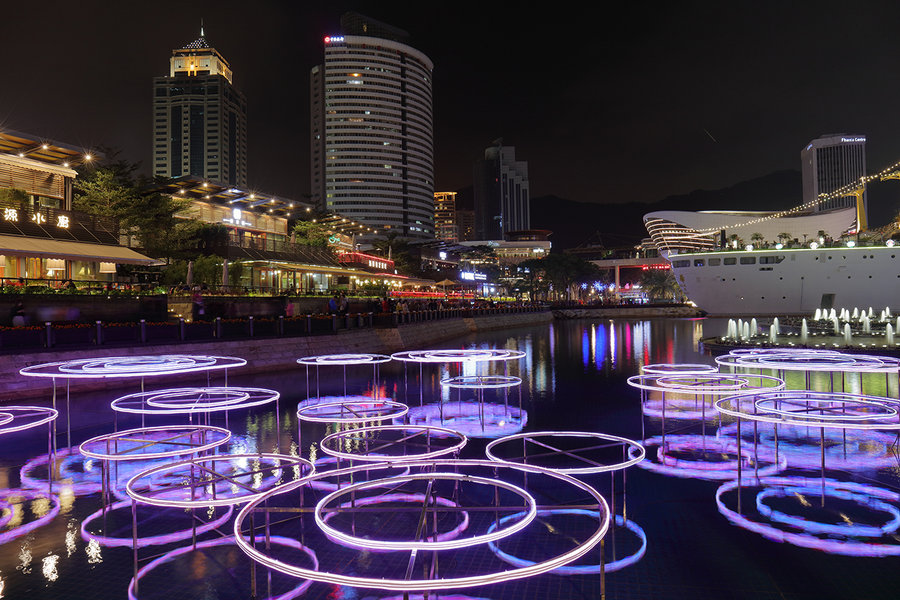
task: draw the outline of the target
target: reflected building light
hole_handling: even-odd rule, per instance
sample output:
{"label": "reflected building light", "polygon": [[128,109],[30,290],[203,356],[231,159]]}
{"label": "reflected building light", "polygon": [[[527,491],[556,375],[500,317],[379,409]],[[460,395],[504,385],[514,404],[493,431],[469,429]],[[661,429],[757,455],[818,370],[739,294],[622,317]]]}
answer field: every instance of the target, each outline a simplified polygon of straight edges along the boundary
{"label": "reflected building light", "polygon": [[25,574],[31,573],[32,552],[31,551],[31,535],[25,539],[18,554],[19,563],[15,568]]}
{"label": "reflected building light", "polygon": [[48,581],[52,582],[58,580],[58,571],[57,567],[59,559],[59,555],[50,555],[42,559],[42,574]]}
{"label": "reflected building light", "polygon": [[614,323],[610,323],[609,332],[610,333],[609,338],[610,362],[612,368],[615,369],[617,364],[616,345],[616,329],[617,325]]}
{"label": "reflected building light", "polygon": [[595,327],[595,332],[598,339],[597,346],[597,352],[595,356],[595,365],[598,371],[602,369],[605,363],[607,350],[606,346],[607,342],[607,337],[606,326],[598,323]]}
{"label": "reflected building light", "polygon": [[583,365],[586,372],[590,364],[591,360],[590,342],[587,329],[582,329],[582,357]]}
{"label": "reflected building light", "polygon": [[95,539],[91,539],[86,546],[85,551],[88,557],[88,564],[98,564],[102,562],[101,549],[99,542]]}
{"label": "reflected building light", "polygon": [[597,348],[596,343],[596,327],[589,327],[590,331],[590,356],[596,367]]}

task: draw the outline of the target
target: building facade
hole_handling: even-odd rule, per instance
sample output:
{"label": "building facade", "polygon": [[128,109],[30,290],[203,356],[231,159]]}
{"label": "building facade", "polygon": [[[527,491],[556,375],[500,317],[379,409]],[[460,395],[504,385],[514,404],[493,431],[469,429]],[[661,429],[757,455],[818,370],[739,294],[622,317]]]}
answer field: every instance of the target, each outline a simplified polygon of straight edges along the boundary
{"label": "building facade", "polygon": [[475,238],[482,240],[502,240],[510,231],[530,230],[530,200],[527,161],[516,161],[514,147],[505,146],[499,141],[485,150],[483,159],[476,161],[474,169],[475,217]]}
{"label": "building facade", "polygon": [[434,216],[435,238],[441,240],[453,243],[459,241],[459,237],[456,219],[456,192],[435,192],[434,197]]}
{"label": "building facade", "polygon": [[[862,135],[837,134],[823,136],[811,141],[801,152],[803,191],[803,204],[814,204],[814,211],[819,212],[836,208],[856,206],[856,199],[852,196],[831,199],[815,203],[820,194],[827,194],[843,186],[857,182],[866,174],[866,162],[865,151],[866,137]],[[863,207],[867,213],[867,196],[863,193]]]}
{"label": "building facade", "polygon": [[191,175],[235,186],[247,186],[247,109],[245,97],[232,83],[232,74],[228,61],[214,48],[210,47],[201,28],[201,36],[181,49],[173,49],[168,76],[154,78],[153,123],[153,175],[171,178]]}
{"label": "building facade", "polygon": [[[342,18],[344,34],[324,37],[324,63],[311,70],[311,198],[321,210],[337,213],[375,228],[380,235],[393,232],[409,238],[425,239],[434,238],[432,79],[433,64],[426,55],[399,40],[401,31],[355,15],[356,19]],[[394,39],[379,36],[395,32]]]}

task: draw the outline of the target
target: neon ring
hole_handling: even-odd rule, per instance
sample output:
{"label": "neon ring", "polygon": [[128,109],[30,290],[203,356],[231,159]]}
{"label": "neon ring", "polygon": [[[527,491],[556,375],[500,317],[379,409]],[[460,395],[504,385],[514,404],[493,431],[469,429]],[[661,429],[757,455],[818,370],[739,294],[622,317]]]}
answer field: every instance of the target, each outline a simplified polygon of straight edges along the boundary
{"label": "neon ring", "polygon": [[642,413],[648,417],[678,420],[712,420],[717,418],[718,414],[713,408],[711,403],[705,400],[700,400],[685,398],[667,398],[663,399],[648,399],[643,402]]}
{"label": "neon ring", "polygon": [[[789,396],[785,398],[769,396],[760,397],[755,400],[755,408],[761,412],[802,419],[845,421],[860,421],[889,418],[898,416],[897,409],[880,401],[870,400],[863,398],[830,393],[828,398],[804,398],[798,403]],[[807,411],[824,411],[828,409],[844,408],[833,406],[834,403],[841,403],[848,401],[853,405],[860,406],[859,411],[870,407],[879,411],[873,413],[853,411],[849,412],[835,413],[822,412],[818,415]],[[798,410],[785,410],[777,406],[782,403],[792,406],[799,406]],[[820,403],[826,405],[816,409],[815,405]]]}
{"label": "neon ring", "polygon": [[112,409],[118,412],[137,414],[187,414],[197,412],[210,412],[234,410],[258,406],[279,400],[280,392],[262,388],[240,387],[201,387],[199,388],[176,388],[130,394],[113,400],[110,405]]}
{"label": "neon ring", "polygon": [[400,419],[408,413],[409,408],[404,404],[390,400],[377,400],[367,397],[359,397],[359,400],[310,404],[303,406],[296,411],[298,419],[309,422],[354,424],[372,422],[379,422],[391,419]]}
{"label": "neon ring", "polygon": [[41,407],[23,406],[3,406],[3,412],[12,415],[13,419],[0,426],[0,434],[6,434],[25,430],[45,424],[49,423],[57,418],[59,413],[54,409]]}
{"label": "neon ring", "polygon": [[[637,375],[629,377],[627,381],[629,386],[642,390],[678,394],[709,395],[732,395],[737,391],[750,393],[756,390],[765,391],[784,389],[785,385],[783,380],[770,376],[753,374],[727,375],[701,375],[664,376],[656,375]],[[702,383],[703,379],[730,378],[737,377],[748,382],[742,387],[735,388],[731,386],[719,387],[714,384],[706,385]],[[701,384],[697,385],[697,379],[701,380]],[[660,384],[664,380],[665,385]]]}
{"label": "neon ring", "polygon": [[765,392],[751,393],[717,399],[713,405],[716,410],[723,414],[740,419],[752,421],[801,426],[813,426],[822,428],[894,430],[900,429],[900,422],[895,421],[896,411],[871,415],[866,418],[859,417],[859,412],[852,413],[846,418],[816,415],[769,409],[764,412],[758,412],[757,403],[761,400],[781,401],[798,405],[826,401],[840,402],[845,405],[864,406],[895,404],[897,400],[873,396],[867,396],[839,392],[835,393],[795,390],[793,391]]}
{"label": "neon ring", "polygon": [[[598,510],[602,515],[595,530],[581,544],[555,557],[533,565],[483,575],[421,580],[376,578],[342,574],[308,569],[276,559],[247,543],[241,533],[244,520],[259,506],[273,496],[291,491],[301,486],[305,482],[295,482],[273,491],[244,507],[239,513],[234,523],[235,539],[245,553],[260,564],[286,574],[332,584],[401,591],[428,591],[466,587],[511,581],[551,571],[583,556],[599,543],[609,529],[609,508],[604,498],[592,487],[573,477],[548,469],[527,465],[503,464],[485,460],[439,460],[435,461],[411,461],[395,466],[400,467],[446,468],[476,467],[489,468],[508,468],[524,473],[544,475],[568,484],[584,492],[597,503]],[[361,465],[344,469],[317,474],[314,478],[329,476],[343,476],[371,469],[372,465]]]}
{"label": "neon ring", "polygon": [[[9,510],[9,518],[4,517],[4,523],[0,527],[9,524],[13,515],[12,506],[25,501],[46,499],[51,504],[47,511],[34,520],[4,532],[0,534],[0,545],[18,538],[54,520],[61,510],[58,496],[36,490],[18,489],[5,489],[2,504],[4,509]],[[17,499],[21,497],[21,502]]]}
{"label": "neon ring", "polygon": [[[492,441],[486,446],[485,453],[490,460],[502,463],[520,464],[527,463],[529,457],[526,453],[523,457],[503,458],[496,456],[495,452],[499,446],[520,440],[533,444],[546,451],[541,455],[531,457],[554,457],[567,456],[588,464],[584,467],[565,467],[546,466],[558,472],[568,474],[584,474],[614,471],[625,469],[644,460],[646,453],[642,445],[635,441],[626,438],[608,434],[589,432],[565,431],[539,431],[511,435]],[[628,449],[628,458],[616,463],[604,464],[579,456],[577,451],[593,449],[601,449],[606,446],[621,446]],[[601,446],[571,450],[567,448],[557,448],[550,443],[537,440],[536,438],[586,438],[600,440]],[[523,443],[522,452],[527,452]]]}
{"label": "neon ring", "polygon": [[717,373],[717,367],[704,364],[657,363],[641,367],[641,374],[648,375],[695,375],[713,373]]}
{"label": "neon ring", "polygon": [[[277,454],[260,453],[198,457],[154,467],[137,474],[126,483],[126,493],[136,501],[149,505],[167,507],[198,508],[233,505],[253,500],[281,484],[280,480],[284,471],[299,467],[301,472],[305,466],[308,472],[298,479],[303,479],[315,473],[315,468],[311,462],[303,458]],[[232,463],[236,461],[258,461],[255,465],[251,462],[246,472],[224,473],[216,470],[215,463],[224,462]],[[263,476],[266,471],[271,471],[270,487],[263,487]],[[219,490],[219,483],[232,490],[232,496]],[[193,475],[194,471],[199,471],[206,477],[198,478]],[[267,467],[260,465],[263,460],[274,464]],[[159,484],[161,478],[165,481]]]}
{"label": "neon ring", "polygon": [[509,388],[521,385],[522,381],[519,377],[495,375],[476,375],[472,376],[458,376],[440,380],[441,387],[469,389],[486,389]]}
{"label": "neon ring", "polygon": [[426,350],[397,352],[391,355],[393,359],[407,362],[430,363],[448,363],[494,361],[517,360],[525,356],[524,352],[516,350],[490,349],[450,349],[446,350]]}
{"label": "neon ring", "polygon": [[393,359],[390,356],[378,354],[358,353],[349,353],[345,354],[333,354],[327,355],[309,356],[297,359],[297,363],[304,365],[315,366],[343,366],[367,364],[378,364],[388,362]]}
{"label": "neon ring", "polygon": [[[78,449],[83,455],[93,458],[116,461],[125,460],[144,460],[187,455],[210,450],[229,441],[232,434],[226,429],[210,426],[194,425],[152,427],[133,429],[94,437],[82,443]],[[195,443],[190,441],[195,435],[201,437],[200,441]],[[168,446],[176,446],[170,450],[164,449]],[[188,441],[182,441],[187,437]]]}
{"label": "neon ring", "polygon": [[[389,502],[424,503],[426,498],[425,494],[401,494],[397,493],[359,498],[355,498],[351,501],[340,504],[337,508],[344,509],[360,506],[370,506]],[[437,541],[444,541],[456,539],[469,525],[469,516],[467,511],[461,511],[462,520],[455,528],[430,537]],[[434,496],[430,499],[436,505],[454,508],[459,508],[458,503],[444,497]],[[365,549],[372,552],[388,552],[393,550],[382,547],[372,547]],[[335,512],[326,512],[323,519],[326,523],[339,513]],[[355,549],[360,547],[355,544],[351,544]],[[340,539],[332,539],[336,542],[341,543]]]}
{"label": "neon ring", "polygon": [[159,356],[125,356],[90,358],[40,364],[22,368],[19,372],[23,376],[45,377],[78,378],[144,377],[233,368],[246,365],[246,360],[234,357],[187,355],[161,355]]}
{"label": "neon ring", "polygon": [[[728,508],[722,498],[724,494],[738,489],[739,483],[736,479],[721,485],[716,492],[715,499],[719,512],[735,525],[753,532],[773,541],[834,554],[863,557],[900,556],[900,545],[875,542],[863,542],[842,536],[837,538],[828,537],[824,538],[804,532],[786,531],[772,525],[755,521]],[[818,488],[820,494],[822,480],[799,477],[769,477],[763,478],[747,477],[744,486],[792,486]],[[888,498],[885,494],[897,496],[891,492],[877,487],[825,479],[826,486],[838,486],[842,488],[896,502],[896,498]]]}
{"label": "neon ring", "polygon": [[[900,524],[900,509],[869,494],[856,493],[833,486],[825,486],[825,496],[854,502],[874,511],[885,513],[891,518],[882,526],[861,525],[856,523],[833,524],[816,522],[793,516],[772,508],[764,502],[768,497],[782,498],[797,494],[822,496],[822,489],[820,483],[814,488],[810,486],[795,486],[766,488],[757,493],[756,506],[759,513],[773,521],[815,534],[840,535],[856,537],[879,537],[895,532]],[[893,494],[895,501],[900,500],[900,496]]]}
{"label": "neon ring", "polygon": [[[433,459],[461,451],[467,442],[466,436],[450,429],[432,426],[398,425],[380,425],[382,426],[365,427],[336,432],[327,436],[321,440],[320,447],[326,454],[343,459],[376,462],[384,462]],[[455,442],[431,451],[426,444],[424,452],[416,454],[395,455],[371,454],[397,443],[393,441],[379,441],[372,450],[362,449],[360,453],[339,450],[361,441],[368,441],[359,437],[389,432],[397,432],[402,435],[399,441],[405,443],[423,434],[427,440],[448,440]]]}
{"label": "neon ring", "polygon": [[[336,467],[338,463],[338,459],[332,456],[324,456],[317,459],[314,464],[316,468],[316,477],[309,478],[308,483],[308,487],[320,491],[330,492],[341,488],[342,484],[325,481],[326,476],[332,471],[331,467]],[[411,470],[407,467],[402,469],[398,466],[400,476],[408,474]],[[397,462],[388,463],[392,469],[398,464]]]}
{"label": "neon ring", "polygon": [[[632,521],[626,519],[616,514],[615,519],[617,526],[624,527],[636,535],[640,542],[640,547],[634,554],[602,565],[587,565],[563,566],[551,571],[557,575],[590,575],[618,571],[641,560],[646,553],[647,545],[647,539],[646,534],[642,528]],[[495,542],[490,542],[489,546],[492,552],[500,559],[509,564],[519,567],[527,567],[535,564],[536,562],[513,556],[501,550]],[[538,511],[538,517],[557,515],[581,515],[595,518],[599,518],[597,512],[581,509],[550,509]],[[506,520],[517,515],[508,515],[492,523],[489,530],[495,529],[498,523],[502,524]]]}
{"label": "neon ring", "polygon": [[[353,547],[366,549],[411,550],[435,550],[464,548],[504,538],[526,528],[535,518],[537,511],[536,501],[529,493],[517,486],[500,480],[449,472],[427,472],[358,483],[345,486],[323,497],[317,504],[314,512],[315,520],[320,529],[330,538]],[[449,539],[394,541],[359,537],[344,533],[330,526],[322,516],[327,504],[337,498],[352,492],[384,487],[394,487],[400,483],[423,480],[432,481],[436,479],[482,484],[508,490],[524,499],[527,509],[521,513],[524,517],[510,527],[462,539]]]}
{"label": "neon ring", "polygon": [[[137,572],[136,577],[131,579],[128,588],[128,600],[138,600],[135,590],[135,583],[158,566],[170,562],[179,556],[190,552],[196,549],[204,549],[218,546],[234,544],[234,539],[230,536],[227,537],[197,542],[195,545],[191,545],[171,551],[151,561]],[[270,536],[267,540],[271,543],[302,551],[311,561],[313,570],[318,570],[318,561],[314,552],[296,540],[278,536]],[[267,600],[289,600],[302,594],[312,585],[312,580],[305,580],[288,592]]]}
{"label": "neon ring", "polygon": [[[60,462],[54,467],[59,469],[60,479],[53,483],[69,490],[76,496],[89,495],[100,491],[102,487],[101,480],[101,474],[99,468],[94,474],[95,480],[88,479],[85,471],[81,473],[74,472],[68,467],[68,463],[81,461],[84,457],[78,452],[76,447],[58,449],[55,454],[55,459]],[[32,474],[36,469],[49,463],[49,454],[43,454],[28,461],[20,468],[20,482],[23,487],[34,489],[47,488],[49,483],[47,479],[40,479]],[[82,481],[76,481],[79,477]],[[72,482],[66,482],[67,478]]]}
{"label": "neon ring", "polygon": [[[113,503],[87,516],[81,523],[81,536],[86,541],[95,541],[102,546],[109,547],[134,547],[134,540],[131,532],[125,537],[118,537],[94,534],[88,531],[89,524],[111,511],[133,506],[130,499]],[[192,538],[195,533],[194,528],[189,528],[172,533],[140,538],[136,538],[138,548],[172,543]],[[233,506],[227,506],[223,514],[216,518],[196,527],[196,536],[220,527],[229,521],[233,513]]]}
{"label": "neon ring", "polygon": [[1,427],[9,423],[14,419],[14,414],[7,412],[0,412],[0,427]]}
{"label": "neon ring", "polygon": [[409,408],[408,420],[410,425],[435,425],[449,428],[458,433],[475,438],[493,438],[520,432],[527,425],[528,415],[526,410],[504,404],[472,401],[433,403]]}

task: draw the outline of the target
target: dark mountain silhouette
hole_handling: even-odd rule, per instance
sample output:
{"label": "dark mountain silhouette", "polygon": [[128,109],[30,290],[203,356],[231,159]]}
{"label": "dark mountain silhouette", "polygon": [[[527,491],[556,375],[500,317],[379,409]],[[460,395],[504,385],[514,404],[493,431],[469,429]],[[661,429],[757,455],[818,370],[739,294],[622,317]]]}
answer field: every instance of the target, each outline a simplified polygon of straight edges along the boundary
{"label": "dark mountain silhouette", "polygon": [[674,195],[653,203],[637,203],[606,204],[578,202],[551,195],[531,199],[531,224],[533,228],[548,229],[554,232],[551,238],[555,250],[571,248],[587,243],[601,243],[608,247],[632,245],[647,237],[642,218],[645,213],[662,210],[783,210],[800,204],[802,191],[801,174],[794,169],[773,173],[717,190],[698,190],[682,195]]}

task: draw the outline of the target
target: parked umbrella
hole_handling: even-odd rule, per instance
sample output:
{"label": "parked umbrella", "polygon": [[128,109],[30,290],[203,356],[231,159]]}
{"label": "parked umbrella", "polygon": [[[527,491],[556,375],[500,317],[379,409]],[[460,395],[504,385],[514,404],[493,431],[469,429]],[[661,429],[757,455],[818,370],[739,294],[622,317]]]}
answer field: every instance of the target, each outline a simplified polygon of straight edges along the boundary
{"label": "parked umbrella", "polygon": [[189,261],[187,267],[186,284],[191,287],[193,283],[193,261]]}

